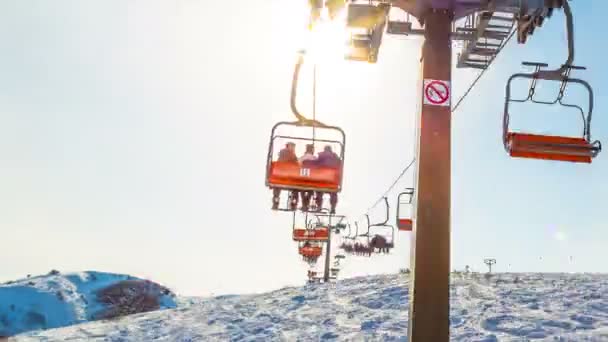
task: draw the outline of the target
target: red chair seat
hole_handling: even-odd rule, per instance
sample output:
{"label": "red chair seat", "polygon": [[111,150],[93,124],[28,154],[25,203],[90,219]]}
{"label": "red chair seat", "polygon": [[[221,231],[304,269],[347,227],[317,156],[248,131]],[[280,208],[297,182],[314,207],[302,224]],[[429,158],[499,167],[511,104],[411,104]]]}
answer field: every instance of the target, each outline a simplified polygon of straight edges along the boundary
{"label": "red chair seat", "polygon": [[271,164],[268,181],[269,187],[284,188],[298,190],[316,190],[328,192],[335,192],[339,191],[341,180],[341,174],[339,169],[324,167],[312,167],[302,168],[298,163],[280,162],[276,161]]}
{"label": "red chair seat", "polygon": [[398,229],[401,231],[412,231],[413,227],[413,223],[412,219],[400,219],[402,218],[398,219]]}
{"label": "red chair seat", "polygon": [[318,228],[313,230],[301,229],[295,229],[293,232],[293,241],[327,241],[329,236],[327,228]]}
{"label": "red chair seat", "polygon": [[555,136],[516,133],[508,133],[506,142],[510,156],[514,157],[538,159],[573,162],[590,163],[594,154],[596,147],[592,145],[583,138],[579,138]]}
{"label": "red chair seat", "polygon": [[320,247],[301,247],[299,250],[300,254],[303,256],[312,258],[321,256],[322,252],[322,248]]}

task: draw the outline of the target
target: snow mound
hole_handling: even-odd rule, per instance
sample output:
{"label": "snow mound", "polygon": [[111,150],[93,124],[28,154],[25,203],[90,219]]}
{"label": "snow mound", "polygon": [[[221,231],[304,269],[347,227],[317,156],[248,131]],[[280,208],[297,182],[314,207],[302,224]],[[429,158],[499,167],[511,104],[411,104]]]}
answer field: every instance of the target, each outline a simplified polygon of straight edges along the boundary
{"label": "snow mound", "polygon": [[[17,337],[16,341],[221,341],[325,341],[338,340],[407,341],[409,295],[407,274],[347,279],[333,284],[309,285],[299,288],[287,288],[264,294],[241,296],[232,295],[206,299],[192,298],[181,298],[177,309],[145,313],[122,318],[118,320],[93,322],[60,329],[29,333]],[[451,292],[451,336],[453,341],[608,341],[608,276],[579,274],[501,274],[488,277],[477,274],[453,274]]]}
{"label": "snow mound", "polygon": [[10,336],[28,331],[61,327],[98,319],[109,318],[140,312],[176,307],[174,296],[168,289],[148,281],[125,275],[96,272],[73,273],[63,275],[55,270],[47,275],[28,278],[10,282],[0,285],[0,336]]}

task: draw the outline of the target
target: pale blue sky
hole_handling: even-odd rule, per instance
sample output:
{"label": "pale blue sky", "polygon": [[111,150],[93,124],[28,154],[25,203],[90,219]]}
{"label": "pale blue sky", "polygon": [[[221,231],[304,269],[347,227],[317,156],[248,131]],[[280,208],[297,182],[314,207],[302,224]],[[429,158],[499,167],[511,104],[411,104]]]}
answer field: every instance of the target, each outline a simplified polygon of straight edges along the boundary
{"label": "pale blue sky", "polygon": [[[154,279],[186,295],[264,291],[287,285],[303,284],[306,269],[291,239],[290,215],[270,212],[270,192],[264,186],[264,169],[269,130],[276,121],[290,119],[289,90],[296,46],[288,37],[300,27],[290,17],[296,10],[282,0],[217,2],[188,0],[160,1],[154,0],[54,1],[15,0],[0,2],[0,227],[3,250],[0,266],[0,281],[58,269],[68,271],[89,269],[127,273]],[[564,58],[563,14],[559,11],[523,47],[512,42],[453,117],[452,268],[484,269],[483,257],[496,257],[498,271],[571,271],[608,272],[606,244],[608,232],[605,221],[608,165],[602,153],[591,166],[508,158],[501,144],[501,120],[505,82],[509,74],[520,71],[521,60],[541,60],[557,66]],[[345,63],[319,67],[318,119],[344,127],[348,137],[345,181],[339,209],[356,219],[381,194],[413,156],[413,139],[421,38],[386,38],[377,65]],[[594,87],[597,96],[592,136],[608,144],[608,120],[606,116],[607,67],[603,57],[602,16],[608,5],[600,0],[572,3],[576,21],[577,63],[590,68],[582,74]],[[353,258],[346,261],[343,276],[395,271],[409,264],[408,234],[400,233],[394,254],[373,260]],[[575,116],[536,107],[525,118],[512,121],[542,131],[580,128]],[[453,89],[458,97],[477,72],[455,70]],[[398,188],[411,187],[412,173],[408,173]],[[531,117],[560,118],[560,122],[541,122]],[[394,205],[397,191],[390,195]]]}

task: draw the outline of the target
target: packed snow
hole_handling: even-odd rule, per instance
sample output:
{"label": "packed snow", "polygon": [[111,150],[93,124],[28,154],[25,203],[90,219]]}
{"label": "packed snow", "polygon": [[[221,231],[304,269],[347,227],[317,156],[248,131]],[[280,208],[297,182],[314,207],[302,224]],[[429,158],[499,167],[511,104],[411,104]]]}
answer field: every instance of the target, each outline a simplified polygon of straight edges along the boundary
{"label": "packed snow", "polygon": [[[172,308],[176,307],[174,296],[171,292],[159,285],[126,275],[95,272],[72,273],[63,275],[54,270],[48,275],[27,278],[10,282],[0,285],[0,336],[10,336],[20,333],[35,330],[62,327],[123,313],[113,309],[125,303],[119,302],[129,296],[122,295],[120,284],[145,284],[144,291],[156,299],[159,305],[157,309]],[[105,299],[116,300],[111,302]],[[139,291],[135,296],[143,291]]]}
{"label": "packed snow", "polygon": [[[346,279],[331,284],[309,285],[298,288],[286,288],[264,294],[239,296],[230,295],[213,298],[181,298],[176,309],[145,313],[110,321],[98,321],[59,329],[28,333],[18,336],[17,341],[223,341],[247,341],[296,340],[307,341],[330,340],[362,340],[407,341],[409,295],[407,285],[407,275],[396,275]],[[451,293],[451,340],[456,341],[608,341],[608,275],[574,274],[499,274],[488,277],[478,274],[453,274]]]}

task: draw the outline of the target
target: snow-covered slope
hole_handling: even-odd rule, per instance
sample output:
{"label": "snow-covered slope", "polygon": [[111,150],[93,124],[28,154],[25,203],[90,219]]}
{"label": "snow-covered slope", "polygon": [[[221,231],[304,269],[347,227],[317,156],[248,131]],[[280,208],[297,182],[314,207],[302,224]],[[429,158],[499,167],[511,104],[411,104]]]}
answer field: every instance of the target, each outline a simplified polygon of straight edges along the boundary
{"label": "snow-covered slope", "polygon": [[[89,323],[65,328],[21,335],[16,341],[245,341],[274,341],[364,340],[407,341],[408,295],[405,275],[395,275],[348,279],[332,284],[283,289],[265,294],[242,296],[224,296],[208,299],[183,299],[177,309],[146,313],[111,321]],[[608,341],[608,275],[533,274],[500,274],[488,279],[481,275],[457,275],[453,276],[451,320],[452,328],[451,334],[454,341]]]}
{"label": "snow-covered slope", "polygon": [[152,298],[158,299],[158,305],[149,305],[148,308],[172,308],[176,306],[173,293],[156,284],[129,276],[124,275],[95,272],[74,273],[63,275],[53,271],[50,275],[32,277],[0,285],[0,336],[8,336],[27,331],[60,327],[124,313],[118,309],[128,297],[121,292],[127,285],[134,289],[134,284],[139,284],[138,295],[144,292]]}

